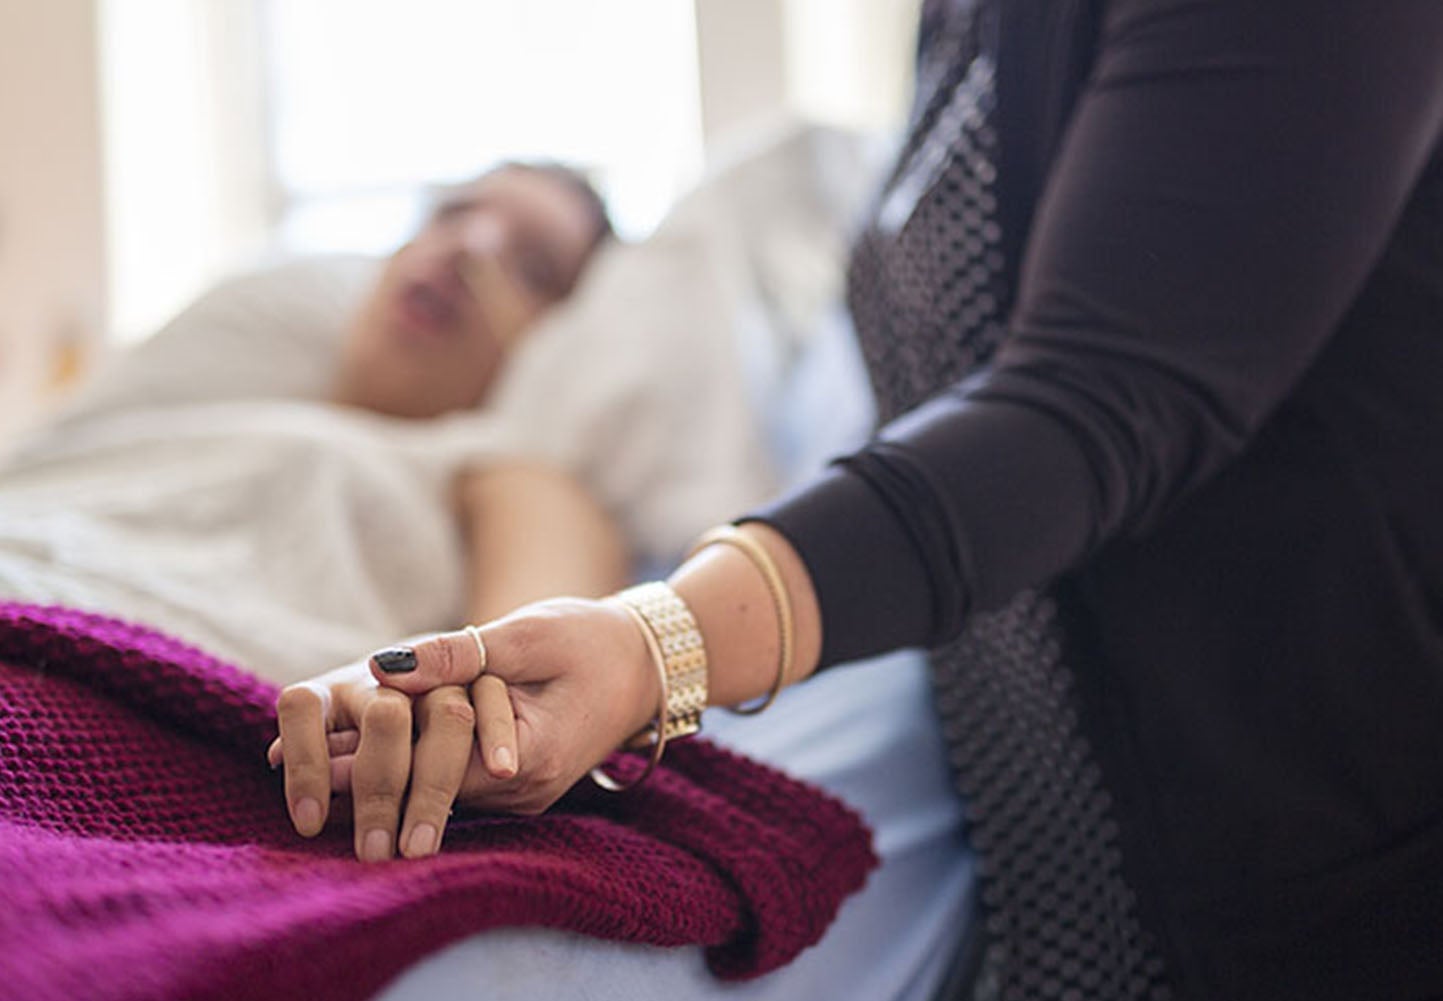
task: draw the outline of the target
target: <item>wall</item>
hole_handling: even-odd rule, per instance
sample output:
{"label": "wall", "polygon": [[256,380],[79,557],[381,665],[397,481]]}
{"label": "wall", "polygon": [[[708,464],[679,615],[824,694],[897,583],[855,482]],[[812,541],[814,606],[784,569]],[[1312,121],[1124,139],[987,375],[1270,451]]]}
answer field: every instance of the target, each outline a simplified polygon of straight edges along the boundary
{"label": "wall", "polygon": [[912,62],[919,0],[695,0],[703,128],[708,144],[755,119],[785,111],[838,125],[871,131],[895,129],[901,125],[911,93]]}
{"label": "wall", "polygon": [[783,0],[694,0],[701,93],[703,133],[708,142],[787,103],[785,15]]}
{"label": "wall", "polygon": [[256,257],[266,247],[272,222],[258,5],[250,0],[94,0],[98,10],[98,52],[106,200],[107,335],[121,342],[149,335],[203,289]]}
{"label": "wall", "polygon": [[105,315],[101,143],[96,54],[96,12],[93,0],[0,0],[0,171],[0,434],[8,431],[40,405],[53,383],[83,354],[84,344],[99,337]]}

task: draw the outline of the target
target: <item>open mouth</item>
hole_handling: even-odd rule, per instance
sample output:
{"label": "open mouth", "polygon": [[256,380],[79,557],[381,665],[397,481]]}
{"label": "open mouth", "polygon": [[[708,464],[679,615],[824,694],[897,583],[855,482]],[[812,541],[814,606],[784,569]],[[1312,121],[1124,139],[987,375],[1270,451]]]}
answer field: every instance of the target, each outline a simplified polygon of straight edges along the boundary
{"label": "open mouth", "polygon": [[408,325],[425,332],[439,333],[454,327],[460,316],[460,305],[457,298],[431,281],[420,280],[409,283],[402,291],[398,305]]}

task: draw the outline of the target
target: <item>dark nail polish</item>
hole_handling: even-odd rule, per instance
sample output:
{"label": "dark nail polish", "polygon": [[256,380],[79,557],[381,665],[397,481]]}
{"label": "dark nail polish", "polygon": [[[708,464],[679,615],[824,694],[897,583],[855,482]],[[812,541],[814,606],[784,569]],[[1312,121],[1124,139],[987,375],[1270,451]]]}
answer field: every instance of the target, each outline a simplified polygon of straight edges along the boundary
{"label": "dark nail polish", "polygon": [[378,651],[372,655],[372,659],[382,672],[389,674],[409,673],[417,668],[417,660],[414,649],[408,647],[392,647]]}

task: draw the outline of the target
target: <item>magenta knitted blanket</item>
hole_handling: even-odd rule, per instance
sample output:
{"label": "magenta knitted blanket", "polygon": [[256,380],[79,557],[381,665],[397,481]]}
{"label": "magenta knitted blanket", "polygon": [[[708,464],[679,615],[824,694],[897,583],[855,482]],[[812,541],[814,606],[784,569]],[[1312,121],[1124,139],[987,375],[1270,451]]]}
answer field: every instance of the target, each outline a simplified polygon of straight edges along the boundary
{"label": "magenta knitted blanket", "polygon": [[445,850],[433,859],[364,865],[351,859],[351,832],[341,827],[308,842],[293,834],[286,819],[279,777],[266,768],[262,751],[274,734],[275,688],[154,631],[65,609],[0,604],[0,997],[29,999],[365,999],[421,956],[468,934],[497,926],[538,925],[659,946],[701,944],[717,977],[753,977],[780,967],[821,936],[846,896],[860,887],[876,862],[866,830],[852,810],[816,789],[697,739],[668,747],[665,767],[632,793],[613,797],[578,786],[555,810],[539,818],[459,818],[448,830]]}

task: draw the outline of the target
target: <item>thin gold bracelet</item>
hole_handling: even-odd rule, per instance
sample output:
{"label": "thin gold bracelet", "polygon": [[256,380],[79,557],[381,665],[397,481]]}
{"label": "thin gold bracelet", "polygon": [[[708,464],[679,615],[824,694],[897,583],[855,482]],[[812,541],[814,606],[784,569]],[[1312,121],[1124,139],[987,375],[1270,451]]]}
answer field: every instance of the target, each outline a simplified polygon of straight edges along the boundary
{"label": "thin gold bracelet", "polygon": [[688,554],[688,558],[713,545],[730,546],[743,553],[763,576],[777,615],[780,648],[777,673],[770,692],[756,705],[731,707],[731,711],[743,715],[755,715],[768,708],[775,700],[784,686],[794,658],[794,624],[790,598],[776,563],[763,545],[733,525],[723,525],[707,531],[695,543]]}
{"label": "thin gold bracelet", "polygon": [[668,710],[669,687],[665,659],[657,638],[647,622],[635,608],[621,600],[612,597],[609,602],[625,610],[640,630],[660,680],[660,694],[656,720],[626,743],[628,748],[638,741],[645,741],[651,745],[651,755],[642,773],[630,782],[618,782],[599,765],[589,770],[589,776],[596,785],[609,792],[618,793],[637,786],[653,772],[661,760],[667,741],[667,728],[665,724]]}

